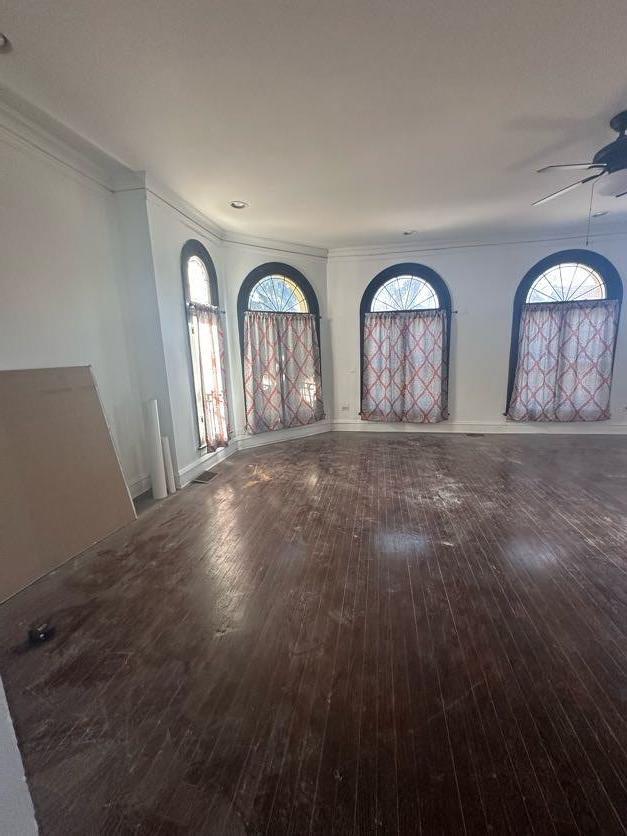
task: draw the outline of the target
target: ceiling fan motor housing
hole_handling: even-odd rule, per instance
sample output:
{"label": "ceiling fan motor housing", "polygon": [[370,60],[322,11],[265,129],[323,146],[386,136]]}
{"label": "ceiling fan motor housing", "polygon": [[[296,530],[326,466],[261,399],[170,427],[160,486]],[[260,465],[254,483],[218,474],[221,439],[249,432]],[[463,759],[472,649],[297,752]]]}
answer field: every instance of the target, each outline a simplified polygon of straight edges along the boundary
{"label": "ceiling fan motor housing", "polygon": [[599,150],[594,156],[593,161],[596,164],[605,164],[607,173],[610,173],[627,168],[627,136],[621,135],[613,142]]}
{"label": "ceiling fan motor housing", "polygon": [[599,150],[594,156],[593,161],[596,164],[605,164],[607,173],[611,173],[627,168],[627,111],[622,111],[613,117],[610,121],[610,127],[619,134],[618,139]]}

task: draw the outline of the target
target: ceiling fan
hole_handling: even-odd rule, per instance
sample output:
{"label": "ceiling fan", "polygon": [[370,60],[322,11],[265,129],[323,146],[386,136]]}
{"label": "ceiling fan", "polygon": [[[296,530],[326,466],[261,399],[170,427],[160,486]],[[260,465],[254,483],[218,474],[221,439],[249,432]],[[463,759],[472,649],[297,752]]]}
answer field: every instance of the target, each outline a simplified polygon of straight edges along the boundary
{"label": "ceiling fan", "polygon": [[[622,111],[610,120],[610,127],[620,135],[615,140],[598,151],[594,156],[592,162],[584,163],[548,165],[538,170],[539,173],[555,170],[571,170],[594,171],[595,173],[546,196],[531,205],[535,206],[543,204],[582,185],[596,180],[604,175],[627,170],[627,111]],[[622,197],[627,195],[627,191],[622,191],[615,197]]]}

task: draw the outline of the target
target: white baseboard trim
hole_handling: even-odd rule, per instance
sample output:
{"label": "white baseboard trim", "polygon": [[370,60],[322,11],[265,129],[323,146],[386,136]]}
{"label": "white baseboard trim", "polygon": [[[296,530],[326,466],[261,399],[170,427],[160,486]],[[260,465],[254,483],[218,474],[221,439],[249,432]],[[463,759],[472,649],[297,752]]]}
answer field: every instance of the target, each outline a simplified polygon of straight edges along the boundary
{"label": "white baseboard trim", "polygon": [[332,428],[332,421],[325,420],[307,426],[264,433],[256,435],[242,435],[234,437],[230,442],[228,447],[204,455],[197,460],[183,467],[178,471],[179,487],[183,488],[188,484],[200,473],[218,464],[237,452],[254,448],[329,432]]}
{"label": "white baseboard trim", "polygon": [[201,473],[228,458],[238,450],[238,444],[236,440],[232,440],[228,447],[222,448],[214,452],[207,453],[203,455],[196,461],[189,464],[178,470],[179,484],[178,488],[183,488]]}
{"label": "white baseboard trim", "polygon": [[[264,446],[331,432],[402,433],[418,434],[441,433],[528,434],[587,435],[627,435],[627,424],[606,423],[591,423],[553,424],[547,423],[525,424],[513,422],[491,423],[470,420],[462,421],[447,421],[431,425],[409,424],[389,424],[348,419],[323,420],[308,426],[252,435],[241,435],[232,439],[228,447],[206,454],[178,470],[179,488],[185,487],[199,474],[225,460],[237,452]],[[133,498],[150,489],[150,476],[143,476],[131,483],[129,489]]]}
{"label": "white baseboard trim", "polygon": [[144,475],[137,478],[128,484],[128,488],[132,498],[134,499],[149,490],[151,486],[149,475]]}
{"label": "white baseboard trim", "polygon": [[474,433],[497,434],[539,434],[616,435],[627,434],[627,424],[620,424],[604,422],[542,423],[521,423],[505,421],[498,423],[486,423],[472,420],[446,421],[436,424],[391,424],[350,419],[335,419],[332,423],[333,431],[364,432],[408,433]]}
{"label": "white baseboard trim", "polygon": [[252,448],[311,436],[323,433],[331,432],[332,426],[332,422],[326,419],[325,420],[301,427],[251,435],[243,435],[238,438],[238,450],[244,450]]}

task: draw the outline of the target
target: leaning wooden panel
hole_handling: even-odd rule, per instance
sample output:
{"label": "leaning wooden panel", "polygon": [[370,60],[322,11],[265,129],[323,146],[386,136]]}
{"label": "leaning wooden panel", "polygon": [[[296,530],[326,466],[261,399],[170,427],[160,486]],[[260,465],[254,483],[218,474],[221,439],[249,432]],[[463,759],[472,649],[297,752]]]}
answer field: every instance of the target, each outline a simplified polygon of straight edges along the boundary
{"label": "leaning wooden panel", "polygon": [[29,583],[136,518],[134,509],[111,438],[90,366],[0,372],[0,600],[5,599]]}

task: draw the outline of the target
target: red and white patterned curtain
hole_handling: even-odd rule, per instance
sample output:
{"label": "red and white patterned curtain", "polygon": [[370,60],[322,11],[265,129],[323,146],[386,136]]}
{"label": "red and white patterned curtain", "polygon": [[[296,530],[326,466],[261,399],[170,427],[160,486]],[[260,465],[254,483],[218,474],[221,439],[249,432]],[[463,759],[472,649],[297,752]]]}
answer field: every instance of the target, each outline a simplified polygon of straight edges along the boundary
{"label": "red and white patterned curtain", "polygon": [[447,325],[445,312],[441,310],[421,310],[408,312],[374,312],[365,314],[363,352],[361,420],[389,422],[435,423],[447,419]]}
{"label": "red and white patterned curtain", "polygon": [[516,421],[551,421],[562,422],[606,420],[610,417],[609,411],[613,358],[618,318],[618,302],[612,300],[524,305],[521,321],[517,365],[512,395],[507,416]]}
{"label": "red and white patterned curtain", "polygon": [[244,375],[248,432],[257,433],[310,424],[324,418],[322,397],[319,348],[315,318],[311,314],[246,311],[244,325]]}
{"label": "red and white patterned curtain", "polygon": [[195,388],[200,443],[210,451],[227,445],[229,434],[223,330],[219,312],[215,309],[201,305],[188,304],[188,321]]}

